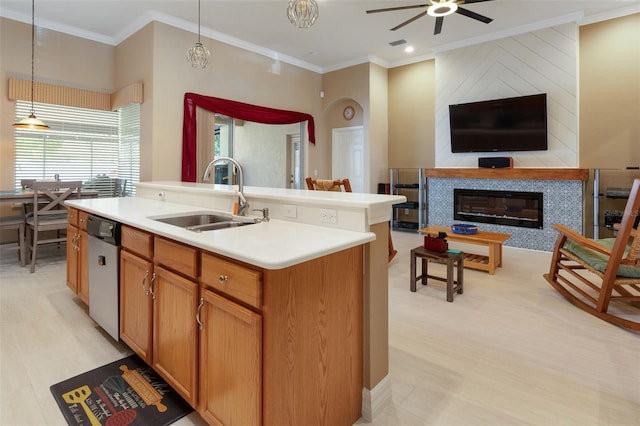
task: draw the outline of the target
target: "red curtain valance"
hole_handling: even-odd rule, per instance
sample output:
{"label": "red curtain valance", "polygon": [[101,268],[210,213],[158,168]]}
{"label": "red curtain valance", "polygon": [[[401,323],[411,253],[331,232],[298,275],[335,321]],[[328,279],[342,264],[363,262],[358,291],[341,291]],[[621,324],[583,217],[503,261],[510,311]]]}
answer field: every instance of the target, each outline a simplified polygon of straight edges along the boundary
{"label": "red curtain valance", "polygon": [[186,93],[184,100],[182,161],[182,182],[196,182],[196,143],[197,139],[196,124],[196,106],[207,110],[238,119],[266,124],[292,124],[307,121],[309,141],[315,144],[315,130],[313,117],[309,114],[263,107],[225,99],[200,95],[193,93]]}

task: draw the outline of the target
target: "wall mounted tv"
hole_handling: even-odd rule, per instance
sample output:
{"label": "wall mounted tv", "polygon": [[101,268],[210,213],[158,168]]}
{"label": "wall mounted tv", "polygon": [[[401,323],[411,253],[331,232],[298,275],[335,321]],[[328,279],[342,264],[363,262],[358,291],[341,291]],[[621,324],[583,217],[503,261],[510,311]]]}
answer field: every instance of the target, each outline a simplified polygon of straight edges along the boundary
{"label": "wall mounted tv", "polygon": [[449,105],[449,112],[451,136],[451,149],[453,153],[474,152],[498,152],[547,150],[547,127],[546,94],[533,95],[484,101],[452,105]]}

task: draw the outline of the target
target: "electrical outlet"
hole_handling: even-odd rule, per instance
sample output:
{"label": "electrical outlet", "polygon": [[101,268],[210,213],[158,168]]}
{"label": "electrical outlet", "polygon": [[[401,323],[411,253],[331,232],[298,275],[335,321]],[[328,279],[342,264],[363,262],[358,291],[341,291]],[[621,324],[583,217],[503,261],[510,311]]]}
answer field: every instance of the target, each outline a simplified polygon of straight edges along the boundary
{"label": "electrical outlet", "polygon": [[298,217],[297,216],[297,209],[296,205],[282,205],[281,208],[281,212],[283,217],[294,218]]}
{"label": "electrical outlet", "polygon": [[336,224],[337,222],[337,211],[332,209],[321,209],[320,212],[320,218],[321,222],[326,223],[331,223]]}

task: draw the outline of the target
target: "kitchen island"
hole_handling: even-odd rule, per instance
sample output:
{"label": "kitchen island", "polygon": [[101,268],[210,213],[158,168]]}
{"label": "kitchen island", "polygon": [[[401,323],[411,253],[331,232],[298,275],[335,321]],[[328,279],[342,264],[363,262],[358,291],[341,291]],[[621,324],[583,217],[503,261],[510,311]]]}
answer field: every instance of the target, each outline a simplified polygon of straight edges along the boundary
{"label": "kitchen island", "polygon": [[[142,183],[137,197],[69,202],[70,207],[124,223],[121,275],[121,337],[181,393],[209,422],[228,424],[352,424],[362,415],[369,418],[374,411],[372,389],[372,378],[387,376],[386,255],[387,221],[392,203],[403,202],[402,197],[315,193],[311,191],[244,189],[252,209],[270,208],[271,220],[246,226],[198,233],[152,219],[191,212],[224,211],[233,203],[234,192],[210,185],[175,183]],[[132,324],[140,324],[140,306],[147,310],[148,330],[134,330]],[[321,213],[330,207],[336,223],[321,223]],[[384,309],[370,306],[384,292]],[[383,258],[384,278],[375,272]],[[155,276],[155,284],[145,283],[144,275]],[[154,296],[144,298],[144,285]],[[381,335],[379,324],[385,325]]]}

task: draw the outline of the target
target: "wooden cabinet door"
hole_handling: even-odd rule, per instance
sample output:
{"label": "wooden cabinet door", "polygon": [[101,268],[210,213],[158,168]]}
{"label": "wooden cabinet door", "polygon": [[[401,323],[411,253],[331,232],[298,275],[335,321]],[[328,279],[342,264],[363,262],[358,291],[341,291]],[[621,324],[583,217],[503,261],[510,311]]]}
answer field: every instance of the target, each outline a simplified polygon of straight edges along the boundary
{"label": "wooden cabinet door", "polygon": [[200,332],[200,397],[199,412],[209,424],[224,425],[260,425],[262,420],[262,320],[261,315],[239,305],[209,290],[201,290],[201,307],[199,311],[199,317],[203,326]]}
{"label": "wooden cabinet door", "polygon": [[80,298],[85,304],[89,305],[89,262],[94,260],[89,259],[88,250],[88,235],[86,231],[80,230],[79,233],[79,237],[77,241],[78,250],[77,251],[78,256],[77,259],[77,284],[78,294]]}
{"label": "wooden cabinet door", "polygon": [[79,237],[79,231],[77,227],[68,224],[67,229],[66,256],[66,262],[67,286],[76,294],[78,294],[78,269],[79,265],[78,260],[78,251],[77,240]]}
{"label": "wooden cabinet door", "polygon": [[120,338],[147,363],[151,365],[152,359],[151,345],[152,339],[152,299],[150,289],[153,284],[153,264],[149,261],[125,251],[121,251],[120,280]]}
{"label": "wooden cabinet door", "polygon": [[196,312],[198,301],[198,284],[180,276],[160,266],[155,266],[156,279],[153,289],[154,302],[153,347],[153,368],[188,402],[194,407],[197,403],[197,335]]}

